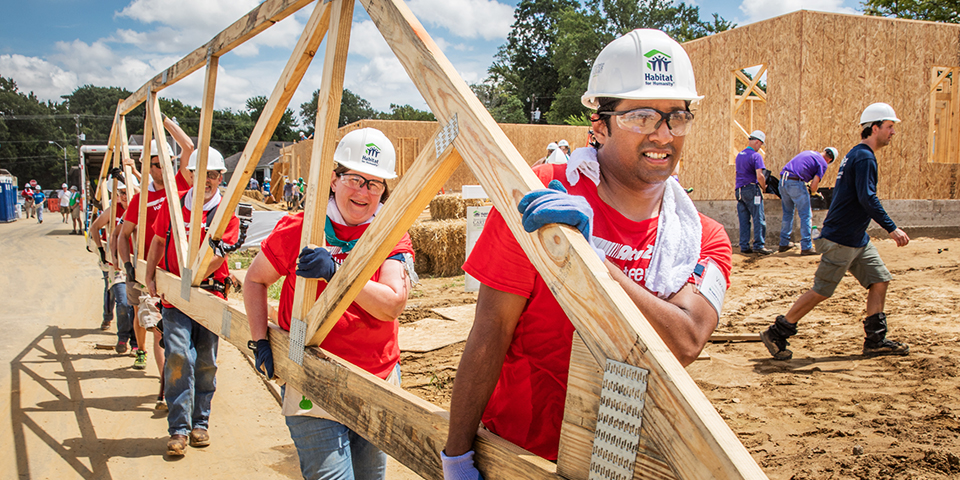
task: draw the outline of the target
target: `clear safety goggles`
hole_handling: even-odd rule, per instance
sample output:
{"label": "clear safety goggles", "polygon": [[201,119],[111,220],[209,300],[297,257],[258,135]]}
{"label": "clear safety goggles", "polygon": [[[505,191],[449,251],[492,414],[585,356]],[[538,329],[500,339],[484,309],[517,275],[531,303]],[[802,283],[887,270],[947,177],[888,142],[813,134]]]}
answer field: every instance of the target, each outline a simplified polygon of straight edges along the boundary
{"label": "clear safety goggles", "polygon": [[368,179],[360,175],[354,174],[343,173],[338,175],[340,178],[342,183],[349,188],[358,190],[366,186],[370,194],[375,195],[380,195],[386,190],[386,184],[380,180],[372,179]]}
{"label": "clear safety goggles", "polygon": [[665,112],[650,108],[640,108],[632,110],[608,112],[600,112],[600,115],[616,116],[618,126],[622,129],[645,135],[653,134],[665,120],[671,135],[676,136],[685,136],[689,131],[694,119],[694,114],[687,110],[680,110]]}

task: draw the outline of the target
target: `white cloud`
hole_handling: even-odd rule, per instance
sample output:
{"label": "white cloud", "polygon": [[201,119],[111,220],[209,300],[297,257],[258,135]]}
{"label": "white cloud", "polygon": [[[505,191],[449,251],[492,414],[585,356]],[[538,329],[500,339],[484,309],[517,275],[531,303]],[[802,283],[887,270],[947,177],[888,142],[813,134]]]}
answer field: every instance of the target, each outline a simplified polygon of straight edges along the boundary
{"label": "white cloud", "polygon": [[442,27],[459,36],[467,38],[482,38],[488,40],[506,38],[514,21],[514,7],[500,3],[494,0],[411,0],[407,3],[416,16],[424,23]]}
{"label": "white cloud", "polygon": [[51,100],[59,102],[63,100],[59,96],[72,92],[79,82],[76,75],[40,58],[23,56],[18,54],[0,55],[0,72],[6,77],[13,78],[22,92],[26,93],[33,92],[40,100]]}
{"label": "white cloud", "polygon": [[844,0],[743,0],[739,8],[747,17],[746,23],[754,22],[770,18],[802,9],[840,13],[855,14],[859,12],[851,8],[842,6]]}

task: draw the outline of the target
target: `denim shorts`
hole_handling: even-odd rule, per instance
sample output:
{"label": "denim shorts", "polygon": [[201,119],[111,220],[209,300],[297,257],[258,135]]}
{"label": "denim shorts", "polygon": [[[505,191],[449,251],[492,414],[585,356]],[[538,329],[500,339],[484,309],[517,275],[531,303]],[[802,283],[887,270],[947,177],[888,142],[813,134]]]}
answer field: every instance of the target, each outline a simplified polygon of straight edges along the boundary
{"label": "denim shorts", "polygon": [[876,283],[888,282],[893,278],[872,243],[868,242],[866,246],[858,248],[841,245],[825,238],[819,238],[814,241],[817,253],[821,254],[821,260],[815,275],[814,285],[812,289],[815,293],[827,297],[831,297],[837,286],[848,270],[865,289]]}

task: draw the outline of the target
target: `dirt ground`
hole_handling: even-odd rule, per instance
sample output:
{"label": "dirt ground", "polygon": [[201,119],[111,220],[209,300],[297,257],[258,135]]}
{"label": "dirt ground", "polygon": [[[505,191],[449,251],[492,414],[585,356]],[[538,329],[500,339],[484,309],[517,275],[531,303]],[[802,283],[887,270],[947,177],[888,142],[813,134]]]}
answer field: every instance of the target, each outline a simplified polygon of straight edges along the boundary
{"label": "dirt ground", "polygon": [[[894,276],[885,303],[891,338],[911,344],[910,356],[866,358],[861,355],[866,293],[850,275],[842,281],[836,293],[801,321],[798,335],[790,340],[794,358],[787,362],[774,361],[760,342],[711,343],[703,350],[711,357],[688,366],[689,373],[771,479],[937,479],[960,478],[960,368],[960,326],[956,320],[960,296],[960,239],[917,238],[901,249],[888,239],[873,240]],[[799,257],[796,250],[766,257],[734,255],[732,276],[718,333],[758,333],[792,305],[793,301],[810,287],[820,257]],[[463,347],[463,342],[425,354],[402,353],[405,389],[448,409],[452,383]],[[463,277],[422,279],[422,285],[414,290],[401,323],[432,316],[431,308],[474,303],[476,295],[463,292]]]}

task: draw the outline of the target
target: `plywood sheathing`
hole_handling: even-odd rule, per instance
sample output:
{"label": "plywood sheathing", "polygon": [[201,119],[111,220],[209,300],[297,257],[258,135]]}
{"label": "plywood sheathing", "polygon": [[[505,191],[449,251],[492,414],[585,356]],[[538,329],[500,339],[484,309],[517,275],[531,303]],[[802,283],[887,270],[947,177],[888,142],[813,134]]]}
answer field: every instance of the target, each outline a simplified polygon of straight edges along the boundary
{"label": "plywood sheathing", "polygon": [[[732,134],[730,103],[732,70],[760,64],[767,65],[766,167],[777,173],[793,156],[804,150],[818,150],[834,145],[843,155],[860,141],[857,122],[864,107],[876,101],[891,103],[902,121],[890,146],[878,152],[879,192],[882,199],[958,199],[956,186],[957,165],[930,163],[928,142],[930,71],[933,66],[957,66],[960,53],[960,25],[805,11],[799,11],[683,44],[693,63],[699,93],[705,96],[698,109],[695,129],[685,140],[682,184],[694,188],[694,200],[732,200],[735,170],[726,157]],[[837,167],[830,167],[822,185],[831,186],[835,182]]]}

